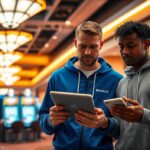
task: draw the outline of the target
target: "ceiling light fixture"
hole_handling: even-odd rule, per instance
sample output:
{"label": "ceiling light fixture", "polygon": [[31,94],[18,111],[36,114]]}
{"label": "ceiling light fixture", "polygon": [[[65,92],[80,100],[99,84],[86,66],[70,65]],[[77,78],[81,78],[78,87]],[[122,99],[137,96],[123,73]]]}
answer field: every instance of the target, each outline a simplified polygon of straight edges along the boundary
{"label": "ceiling light fixture", "polygon": [[1,0],[0,3],[0,23],[1,23],[3,27],[8,28],[15,28],[19,26],[19,24],[20,24],[29,18],[42,11],[45,9],[46,9],[46,4],[45,0]]}
{"label": "ceiling light fixture", "polygon": [[44,48],[48,48],[49,46],[49,44],[47,42],[44,46],[46,47]]}
{"label": "ceiling light fixture", "polygon": [[57,40],[59,38],[55,35],[53,36],[52,37],[53,40]]}
{"label": "ceiling light fixture", "polygon": [[3,76],[8,77],[13,75],[17,73],[21,70],[21,67],[17,66],[13,66],[9,67],[0,67],[0,76]]}
{"label": "ceiling light fixture", "polygon": [[69,20],[65,21],[65,23],[68,27],[69,26],[71,25],[71,22],[72,21]]}
{"label": "ceiling light fixture", "polygon": [[0,31],[0,49],[4,52],[11,52],[13,51],[19,47],[25,44],[33,39],[33,37],[31,33],[20,31],[10,30],[6,30],[4,31]]}
{"label": "ceiling light fixture", "polygon": [[0,52],[0,66],[3,67],[9,66],[23,57],[23,54],[18,52],[8,53],[6,53]]}
{"label": "ceiling light fixture", "polygon": [[6,95],[8,92],[8,88],[0,88],[0,95]]}
{"label": "ceiling light fixture", "polygon": [[4,83],[4,84],[8,86],[12,85],[21,78],[18,76],[8,76],[10,77],[5,76],[1,76],[0,79],[0,81]]}
{"label": "ceiling light fixture", "polygon": [[11,85],[15,82],[21,78],[18,76],[13,76],[21,70],[21,67],[17,66],[13,66],[11,67],[0,67],[0,81],[4,83],[6,85]]}

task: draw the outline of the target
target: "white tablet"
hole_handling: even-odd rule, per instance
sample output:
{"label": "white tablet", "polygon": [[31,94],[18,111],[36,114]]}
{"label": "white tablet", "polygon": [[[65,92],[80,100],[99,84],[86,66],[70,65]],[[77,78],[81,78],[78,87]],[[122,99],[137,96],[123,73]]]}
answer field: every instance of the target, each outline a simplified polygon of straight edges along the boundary
{"label": "white tablet", "polygon": [[122,98],[116,98],[112,99],[104,100],[104,102],[109,109],[113,106],[126,106],[126,104]]}
{"label": "white tablet", "polygon": [[94,109],[93,96],[89,94],[82,94],[66,92],[50,91],[51,96],[53,101],[55,105],[63,105],[66,111],[70,112],[70,115],[73,116],[75,112],[79,111],[77,110],[82,110],[87,112],[93,114],[95,113]]}

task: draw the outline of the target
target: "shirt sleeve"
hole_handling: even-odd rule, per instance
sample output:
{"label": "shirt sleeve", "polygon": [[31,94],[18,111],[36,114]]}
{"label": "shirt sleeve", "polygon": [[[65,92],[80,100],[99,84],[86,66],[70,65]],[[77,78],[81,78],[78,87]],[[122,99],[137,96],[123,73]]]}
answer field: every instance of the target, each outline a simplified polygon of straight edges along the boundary
{"label": "shirt sleeve", "polygon": [[141,122],[143,124],[145,124],[150,125],[150,110],[145,108],[144,107],[144,111],[143,116]]}
{"label": "shirt sleeve", "polygon": [[48,83],[48,84],[44,98],[41,106],[39,112],[39,120],[40,126],[43,132],[45,132],[45,133],[50,135],[56,132],[57,128],[57,126],[52,125],[51,121],[50,123],[50,117],[49,112],[50,106],[51,108],[54,104],[51,97],[50,92],[50,91],[55,90],[55,84],[54,84],[55,82],[53,77],[51,77]]}

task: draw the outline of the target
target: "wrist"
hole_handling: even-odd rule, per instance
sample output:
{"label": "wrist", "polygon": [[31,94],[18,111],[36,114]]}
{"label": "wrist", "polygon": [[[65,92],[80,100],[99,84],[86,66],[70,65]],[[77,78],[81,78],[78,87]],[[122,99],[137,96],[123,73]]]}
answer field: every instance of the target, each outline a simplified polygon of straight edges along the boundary
{"label": "wrist", "polygon": [[141,121],[143,117],[144,112],[144,108],[142,108],[140,112],[140,116],[138,122],[142,122]]}
{"label": "wrist", "polygon": [[52,120],[51,119],[50,117],[50,123],[54,128],[55,126]]}
{"label": "wrist", "polygon": [[104,129],[108,128],[109,124],[109,120],[106,116],[104,119],[103,126],[102,124],[101,128]]}

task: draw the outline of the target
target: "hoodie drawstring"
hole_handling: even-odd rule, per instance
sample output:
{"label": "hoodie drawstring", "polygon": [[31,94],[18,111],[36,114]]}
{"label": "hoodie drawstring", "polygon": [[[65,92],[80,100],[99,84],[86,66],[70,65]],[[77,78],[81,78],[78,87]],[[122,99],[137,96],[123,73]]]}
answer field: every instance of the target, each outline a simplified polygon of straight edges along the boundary
{"label": "hoodie drawstring", "polygon": [[80,81],[80,72],[78,70],[78,84],[77,89],[77,93],[79,93],[79,89]]}
{"label": "hoodie drawstring", "polygon": [[128,88],[129,82],[129,78],[128,76],[127,82],[126,93],[126,97],[128,97]]}
{"label": "hoodie drawstring", "polygon": [[[77,89],[77,93],[79,93],[80,86],[80,82],[81,78],[80,80],[81,76],[79,70],[78,73],[78,82]],[[93,85],[92,94],[94,98],[94,93],[95,89],[94,91],[95,87],[96,79],[97,73],[95,73],[94,78]]]}
{"label": "hoodie drawstring", "polygon": [[138,95],[139,89],[139,85],[141,73],[141,70],[138,75],[138,77],[136,89],[136,100],[138,100]]}
{"label": "hoodie drawstring", "polygon": [[94,91],[95,87],[96,79],[97,73],[95,73],[94,78],[94,82],[93,80],[94,84],[93,82],[93,87],[92,94],[94,98],[94,93],[95,89]]}

